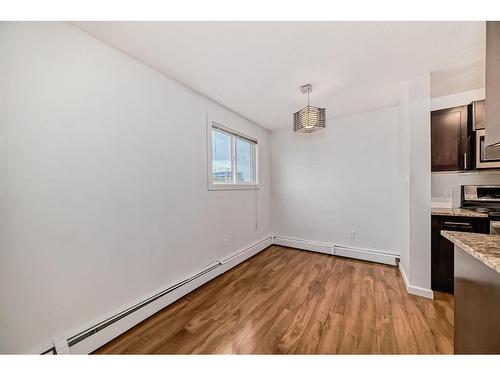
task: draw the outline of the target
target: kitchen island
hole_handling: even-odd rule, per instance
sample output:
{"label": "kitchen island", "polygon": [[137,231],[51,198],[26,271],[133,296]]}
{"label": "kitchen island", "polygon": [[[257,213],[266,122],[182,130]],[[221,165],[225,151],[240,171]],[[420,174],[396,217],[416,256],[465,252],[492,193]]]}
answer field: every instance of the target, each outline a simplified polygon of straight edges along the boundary
{"label": "kitchen island", "polygon": [[451,241],[455,246],[454,281],[455,296],[454,335],[454,354],[500,354],[500,235],[493,235],[474,233],[450,231],[441,231],[442,236]]}

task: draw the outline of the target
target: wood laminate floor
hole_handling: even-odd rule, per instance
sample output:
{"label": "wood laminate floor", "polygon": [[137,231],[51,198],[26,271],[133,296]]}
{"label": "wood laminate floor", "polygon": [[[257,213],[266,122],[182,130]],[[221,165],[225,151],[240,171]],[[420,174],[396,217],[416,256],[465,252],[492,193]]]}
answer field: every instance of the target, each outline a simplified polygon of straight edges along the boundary
{"label": "wood laminate floor", "polygon": [[157,354],[192,353],[274,353],[369,354],[424,353],[428,354],[453,353],[453,296],[443,293],[435,293],[435,299],[431,300],[408,294],[397,268],[389,266],[276,246],[272,246],[201,287],[147,319],[99,349],[95,353],[110,354],[125,353]]}

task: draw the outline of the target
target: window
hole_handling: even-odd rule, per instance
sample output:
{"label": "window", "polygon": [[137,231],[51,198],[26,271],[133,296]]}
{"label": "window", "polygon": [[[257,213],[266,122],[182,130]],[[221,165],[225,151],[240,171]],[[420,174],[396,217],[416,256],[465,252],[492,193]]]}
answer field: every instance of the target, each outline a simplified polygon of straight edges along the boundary
{"label": "window", "polygon": [[229,134],[212,128],[212,183],[233,183],[232,152],[232,136]]}
{"label": "window", "polygon": [[257,186],[257,165],[256,158],[257,144],[256,140],[226,128],[212,121],[209,127],[209,171],[208,175],[209,181],[209,189],[213,190],[222,189],[255,189]]}

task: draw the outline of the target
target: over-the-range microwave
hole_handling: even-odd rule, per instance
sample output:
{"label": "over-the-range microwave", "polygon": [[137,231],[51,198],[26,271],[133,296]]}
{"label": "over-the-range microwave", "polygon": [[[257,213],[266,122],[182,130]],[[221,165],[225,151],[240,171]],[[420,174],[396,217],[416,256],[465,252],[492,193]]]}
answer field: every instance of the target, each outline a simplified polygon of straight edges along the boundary
{"label": "over-the-range microwave", "polygon": [[500,168],[500,146],[485,146],[485,129],[476,130],[476,169],[487,168]]}

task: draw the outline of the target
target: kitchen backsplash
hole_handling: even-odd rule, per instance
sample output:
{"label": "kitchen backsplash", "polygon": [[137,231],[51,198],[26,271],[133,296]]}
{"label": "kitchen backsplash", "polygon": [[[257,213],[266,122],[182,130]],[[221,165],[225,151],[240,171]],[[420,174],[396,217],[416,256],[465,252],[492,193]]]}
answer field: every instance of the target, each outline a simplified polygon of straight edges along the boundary
{"label": "kitchen backsplash", "polygon": [[460,189],[461,185],[469,185],[473,184],[482,185],[491,184],[500,185],[500,171],[490,171],[456,172],[438,172],[432,173],[431,180],[431,188],[432,202],[433,206],[442,206],[460,207],[461,191]]}

